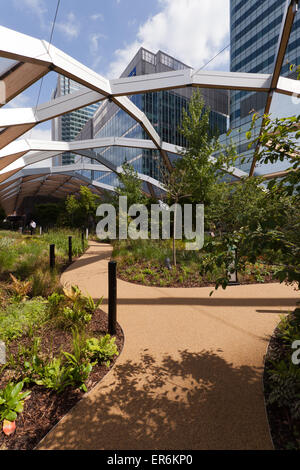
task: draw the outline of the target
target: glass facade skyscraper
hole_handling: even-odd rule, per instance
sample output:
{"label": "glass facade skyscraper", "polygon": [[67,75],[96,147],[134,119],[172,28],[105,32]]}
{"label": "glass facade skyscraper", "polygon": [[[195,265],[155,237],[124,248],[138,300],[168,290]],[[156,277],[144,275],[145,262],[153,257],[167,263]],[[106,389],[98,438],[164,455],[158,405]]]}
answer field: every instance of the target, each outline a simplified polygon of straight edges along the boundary
{"label": "glass facade skyscraper", "polygon": [[[235,72],[262,73],[272,73],[275,57],[286,1],[282,0],[239,0],[230,0],[230,28],[231,40],[230,71]],[[248,150],[248,142],[245,138],[245,133],[248,129],[252,111],[264,114],[267,95],[262,92],[231,91],[230,126],[233,130],[232,135],[237,145],[238,153],[248,157],[253,156],[253,150]],[[291,64],[300,64],[300,17],[297,13],[294,23],[282,69],[281,75],[296,78],[290,70]],[[247,162],[240,167],[248,172],[251,162]],[[259,125],[255,131],[259,133]]]}
{"label": "glass facade skyscraper", "polygon": [[[183,108],[186,110],[193,91],[194,90],[187,88],[140,94],[129,97],[136,106],[143,111],[163,141],[180,146],[184,146],[185,142],[178,128],[181,122]],[[87,125],[80,135],[81,139],[108,137],[112,136],[142,139],[149,138],[141,126],[125,112],[111,102],[103,102],[92,119],[92,125]],[[132,164],[136,171],[158,179],[161,164],[160,153],[154,150],[108,147],[109,148],[95,150],[116,166],[120,166],[126,161]],[[157,73],[189,68],[188,66],[163,52],[159,51],[155,54],[141,47],[121,76],[123,77]],[[229,96],[228,91],[208,89],[202,89],[202,95],[206,104],[210,109],[210,126],[212,133],[225,133],[228,127],[229,109]],[[115,174],[95,171],[93,175],[93,179],[112,185],[118,184]],[[177,157],[169,153],[170,161]]]}
{"label": "glass facade skyscraper", "polygon": [[[52,140],[65,141],[71,141],[75,139],[86,123],[94,114],[100,104],[93,104],[84,108],[73,111],[70,113],[55,118],[52,122]],[[72,93],[84,87],[69,78],[58,74],[57,86],[52,96],[52,99]],[[66,152],[55,158],[53,164],[56,165],[66,165],[74,163],[78,156],[69,152]]]}

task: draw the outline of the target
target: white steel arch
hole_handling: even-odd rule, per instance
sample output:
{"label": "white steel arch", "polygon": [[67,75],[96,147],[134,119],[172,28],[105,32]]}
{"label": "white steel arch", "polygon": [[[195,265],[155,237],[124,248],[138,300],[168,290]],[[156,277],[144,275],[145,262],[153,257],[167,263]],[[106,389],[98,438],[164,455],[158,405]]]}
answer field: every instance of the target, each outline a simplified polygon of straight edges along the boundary
{"label": "white steel arch", "polygon": [[[2,201],[4,185],[27,166],[66,151],[70,151],[95,159],[109,171],[120,172],[120,168],[116,168],[92,149],[111,146],[153,149],[159,151],[167,167],[171,172],[172,166],[167,152],[178,154],[181,150],[170,144],[163,142],[145,114],[129,99],[127,95],[188,87],[193,87],[255,91],[268,93],[268,97],[265,112],[269,111],[274,92],[287,95],[300,96],[300,81],[279,76],[298,5],[298,0],[287,0],[278,42],[277,51],[272,74],[263,74],[201,71],[197,73],[190,69],[133,77],[127,77],[114,80],[108,80],[47,42],[25,35],[4,27],[0,26],[0,56],[14,61],[0,76],[6,87],[6,103],[12,99],[49,72],[55,71],[78,82],[86,88],[32,108],[10,109],[0,109],[0,197]],[[127,113],[142,126],[148,136],[148,140],[142,140],[121,138],[97,139],[92,141],[66,142],[45,142],[28,140],[16,141],[17,138],[40,123],[94,103],[109,99]],[[161,187],[160,183],[144,175],[138,175],[149,185],[150,193],[152,185]],[[232,168],[228,171],[238,178],[242,178],[247,175],[239,169]],[[10,192],[6,191],[4,202],[16,194],[17,184]],[[252,175],[255,167],[255,157],[249,174]]]}

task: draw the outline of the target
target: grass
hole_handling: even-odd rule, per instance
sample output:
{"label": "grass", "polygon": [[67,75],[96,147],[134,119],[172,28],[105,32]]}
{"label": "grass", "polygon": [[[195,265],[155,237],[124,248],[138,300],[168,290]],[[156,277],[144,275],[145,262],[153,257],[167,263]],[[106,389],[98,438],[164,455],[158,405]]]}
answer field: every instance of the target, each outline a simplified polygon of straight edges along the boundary
{"label": "grass", "polygon": [[[0,277],[2,281],[8,281],[10,272],[19,280],[29,280],[32,285],[31,296],[46,296],[50,295],[52,291],[59,288],[59,274],[68,262],[68,236],[72,234],[72,242],[73,256],[77,257],[82,254],[87,245],[86,240],[82,248],[81,231],[74,231],[71,233],[67,230],[59,229],[45,234],[32,236],[28,235],[23,235],[17,232],[0,231]],[[54,271],[50,271],[49,264],[49,244],[55,244],[56,268]]]}
{"label": "grass", "polygon": [[[59,274],[68,261],[68,241],[69,231],[60,229],[38,236],[23,235],[18,232],[0,231],[0,274],[1,278],[0,291],[0,339],[9,341],[17,338],[40,326],[47,318],[45,298],[55,291],[60,292],[62,288],[59,283]],[[83,252],[88,242],[82,248],[81,231],[72,231],[72,240],[73,256],[78,256]],[[51,271],[49,265],[49,244],[56,244],[56,269]]]}

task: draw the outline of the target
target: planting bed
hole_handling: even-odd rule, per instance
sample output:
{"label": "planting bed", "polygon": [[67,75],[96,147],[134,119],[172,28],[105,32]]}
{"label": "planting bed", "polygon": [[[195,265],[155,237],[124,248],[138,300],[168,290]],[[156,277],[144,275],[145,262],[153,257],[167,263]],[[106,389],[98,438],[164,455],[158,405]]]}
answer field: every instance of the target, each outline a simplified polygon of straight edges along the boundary
{"label": "planting bed", "polygon": [[[10,436],[5,436],[3,432],[0,432],[0,449],[29,450],[34,448],[38,443],[53,427],[85,394],[78,389],[67,388],[62,393],[58,393],[37,385],[28,387],[24,386],[24,390],[30,390],[31,394],[25,401],[23,412],[18,415],[16,422],[16,432]],[[72,337],[71,333],[57,329],[50,328],[46,324],[36,331],[35,336],[41,337],[41,350],[47,355],[56,355],[61,349],[65,351],[71,351]],[[98,309],[93,316],[85,331],[86,335],[95,337],[104,336],[107,332],[107,314],[100,309]],[[94,366],[86,383],[88,392],[107,374],[117,359],[116,355],[108,367],[103,363],[99,363]],[[28,346],[29,339],[26,335],[9,343],[8,353],[16,357],[20,346]],[[123,333],[119,325],[117,325],[116,343],[119,353],[121,352],[124,340]],[[0,389],[6,385],[9,379],[9,370],[4,372],[0,378]]]}

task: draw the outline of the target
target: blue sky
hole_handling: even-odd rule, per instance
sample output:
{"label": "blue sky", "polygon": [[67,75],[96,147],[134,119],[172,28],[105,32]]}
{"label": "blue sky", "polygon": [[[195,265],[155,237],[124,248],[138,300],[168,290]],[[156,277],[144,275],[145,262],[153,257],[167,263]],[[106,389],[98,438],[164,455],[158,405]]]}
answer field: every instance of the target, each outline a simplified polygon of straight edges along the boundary
{"label": "blue sky", "polygon": [[[197,69],[201,67],[225,46],[229,43],[229,0],[216,0],[212,2],[204,0],[61,0],[52,41],[55,46],[108,78],[117,78],[141,45],[155,52],[160,49],[172,55]],[[1,25],[38,38],[49,40],[57,3],[57,0],[1,0]],[[39,90],[39,82],[7,105],[13,107],[22,107],[35,106]],[[45,102],[49,100],[56,83],[56,74],[52,72],[44,78],[39,103]],[[229,49],[208,66],[213,69],[228,70]],[[50,123],[45,123],[31,132],[33,138],[49,137]]]}

